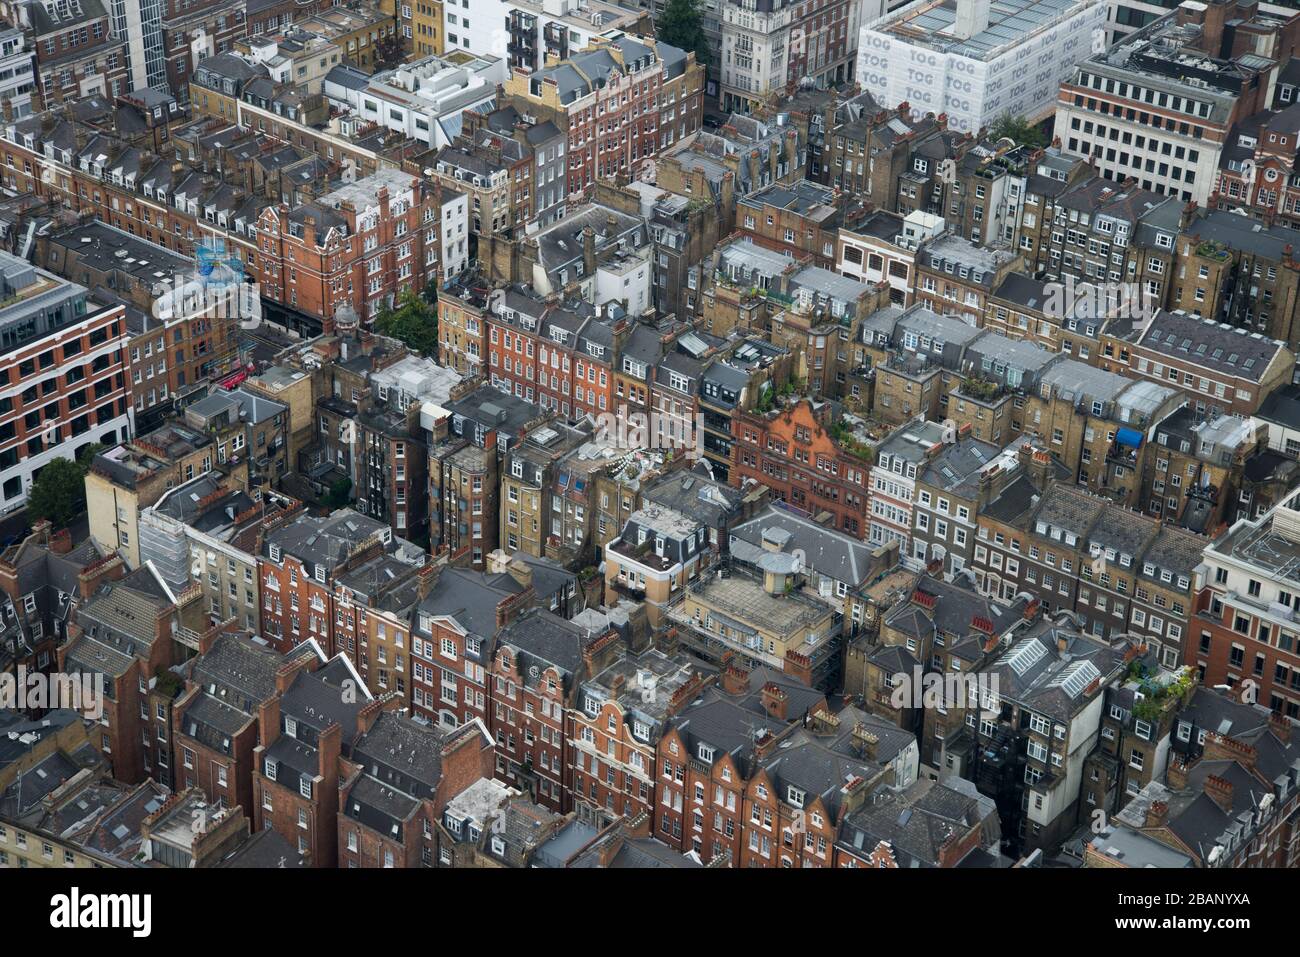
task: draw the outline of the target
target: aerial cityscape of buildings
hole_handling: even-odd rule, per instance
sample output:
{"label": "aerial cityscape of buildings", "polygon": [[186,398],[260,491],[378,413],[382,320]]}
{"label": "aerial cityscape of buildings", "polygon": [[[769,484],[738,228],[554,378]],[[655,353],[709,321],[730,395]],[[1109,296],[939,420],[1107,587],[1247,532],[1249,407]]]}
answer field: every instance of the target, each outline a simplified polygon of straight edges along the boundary
{"label": "aerial cityscape of buildings", "polygon": [[438,0],[167,0],[0,0],[0,869],[469,868],[1273,869],[1300,865],[1300,11],[1252,0]]}

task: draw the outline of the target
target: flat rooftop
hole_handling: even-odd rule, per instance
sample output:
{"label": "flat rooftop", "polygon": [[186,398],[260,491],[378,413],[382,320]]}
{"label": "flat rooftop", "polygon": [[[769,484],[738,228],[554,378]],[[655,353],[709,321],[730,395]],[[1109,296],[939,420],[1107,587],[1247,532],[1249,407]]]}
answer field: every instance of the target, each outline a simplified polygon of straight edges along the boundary
{"label": "flat rooftop", "polygon": [[1094,4],[1097,0],[994,0],[990,3],[988,27],[967,38],[956,36],[957,0],[934,0],[926,3],[904,7],[894,19],[875,28],[879,32],[888,34],[910,44],[981,60],[992,59],[998,52],[1021,43],[1070,14]]}
{"label": "flat rooftop", "polygon": [[[1284,502],[1256,523],[1241,523],[1210,545],[1208,549],[1253,566],[1273,580],[1285,580],[1300,583],[1300,543],[1295,535],[1284,534],[1281,527],[1275,528],[1275,516],[1279,510],[1288,508]],[[1248,603],[1257,601],[1244,596],[1238,596]]]}
{"label": "flat rooftop", "polygon": [[812,627],[833,615],[829,607],[796,591],[777,596],[766,591],[760,578],[734,573],[723,579],[711,578],[692,589],[691,596],[736,624],[755,630],[759,629],[789,636],[803,628]]}

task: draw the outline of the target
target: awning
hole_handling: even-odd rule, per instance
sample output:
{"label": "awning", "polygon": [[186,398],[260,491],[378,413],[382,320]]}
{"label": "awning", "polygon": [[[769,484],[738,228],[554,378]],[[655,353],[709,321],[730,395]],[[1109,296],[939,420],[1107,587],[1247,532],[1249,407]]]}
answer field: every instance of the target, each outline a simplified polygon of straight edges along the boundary
{"label": "awning", "polygon": [[1116,439],[1119,444],[1136,448],[1141,447],[1143,440],[1143,435],[1140,431],[1130,428],[1120,428],[1116,434]]}

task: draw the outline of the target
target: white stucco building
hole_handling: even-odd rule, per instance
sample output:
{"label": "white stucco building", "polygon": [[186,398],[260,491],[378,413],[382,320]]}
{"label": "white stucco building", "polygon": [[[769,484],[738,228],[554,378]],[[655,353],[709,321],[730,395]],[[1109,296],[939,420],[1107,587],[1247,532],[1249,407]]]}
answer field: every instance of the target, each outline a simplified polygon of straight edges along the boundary
{"label": "white stucco building", "polygon": [[450,144],[461,132],[465,110],[489,112],[496,107],[498,85],[506,79],[505,61],[493,56],[477,56],[454,51],[445,56],[430,56],[369,76],[351,66],[341,65],[330,70],[323,82],[324,96],[336,107],[349,111],[359,125],[372,122],[438,149]]}
{"label": "white stucco building", "polygon": [[440,247],[442,260],[441,267],[441,280],[444,284],[464,271],[468,267],[469,194],[443,185],[441,195],[442,205]]}

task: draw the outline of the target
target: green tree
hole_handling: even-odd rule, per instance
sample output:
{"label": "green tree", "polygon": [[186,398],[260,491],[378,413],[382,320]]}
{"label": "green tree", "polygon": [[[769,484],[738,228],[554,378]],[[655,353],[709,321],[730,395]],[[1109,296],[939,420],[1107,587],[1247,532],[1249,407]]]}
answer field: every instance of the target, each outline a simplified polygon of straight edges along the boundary
{"label": "green tree", "polygon": [[344,477],[332,484],[328,494],[323,501],[326,506],[332,509],[344,508],[349,504],[352,482],[350,478]]}
{"label": "green tree", "polygon": [[77,461],[84,471],[88,471],[95,457],[107,448],[103,443],[93,442],[82,447],[77,456]]}
{"label": "green tree", "polygon": [[71,459],[56,458],[51,461],[41,469],[32,485],[28,500],[28,509],[34,519],[48,519],[55,527],[65,527],[86,510],[85,468]]}
{"label": "green tree", "polygon": [[395,309],[386,309],[375,319],[375,331],[379,334],[401,340],[412,351],[424,356],[437,357],[437,310],[410,289],[403,292]]}
{"label": "green tree", "polygon": [[1005,113],[995,122],[990,130],[991,137],[995,140],[1005,137],[1011,139],[1019,145],[1034,148],[1047,146],[1047,139],[1041,127],[1030,123],[1024,117],[1016,117],[1009,113]]}
{"label": "green tree", "polygon": [[694,51],[698,62],[707,67],[710,62],[710,53],[697,0],[669,0],[658,20],[658,38],[687,52]]}

